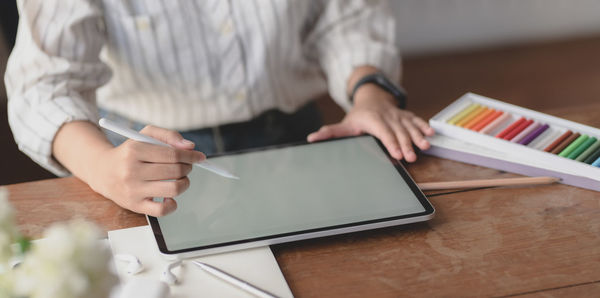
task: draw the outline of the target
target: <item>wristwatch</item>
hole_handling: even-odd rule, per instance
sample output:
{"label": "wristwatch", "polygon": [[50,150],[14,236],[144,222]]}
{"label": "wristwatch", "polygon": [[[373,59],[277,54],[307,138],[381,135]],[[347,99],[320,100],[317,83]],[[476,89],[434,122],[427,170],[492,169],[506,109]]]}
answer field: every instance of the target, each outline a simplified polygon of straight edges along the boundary
{"label": "wristwatch", "polygon": [[356,92],[360,86],[371,83],[378,86],[389,93],[394,97],[397,102],[397,106],[403,110],[406,106],[406,93],[404,89],[394,84],[381,73],[374,73],[365,76],[360,79],[355,85],[350,96],[350,102],[353,103],[353,99]]}

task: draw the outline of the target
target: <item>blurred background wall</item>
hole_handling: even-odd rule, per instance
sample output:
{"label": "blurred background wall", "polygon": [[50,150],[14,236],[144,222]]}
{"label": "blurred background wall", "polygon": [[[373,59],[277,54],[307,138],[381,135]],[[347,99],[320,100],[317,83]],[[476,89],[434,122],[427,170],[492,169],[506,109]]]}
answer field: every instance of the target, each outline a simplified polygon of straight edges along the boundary
{"label": "blurred background wall", "polygon": [[6,106],[6,93],[3,78],[4,71],[6,67],[6,57],[8,57],[8,50],[6,45],[5,44],[4,40],[6,40],[3,33],[0,30],[0,74],[2,74],[2,82],[0,82],[0,105]]}
{"label": "blurred background wall", "polygon": [[15,143],[8,125],[6,106],[6,96],[4,82],[4,73],[9,52],[14,44],[16,33],[18,18],[15,0],[0,0],[0,83],[0,185],[3,185],[54,177],[55,176],[40,167],[19,151]]}
{"label": "blurred background wall", "polygon": [[396,15],[399,45],[406,56],[433,54],[451,51],[460,51],[480,49],[524,43],[539,42],[595,35],[600,35],[600,1],[596,0],[391,0]]}
{"label": "blurred background wall", "polygon": [[[463,91],[480,91],[484,94],[501,98],[512,88],[512,96],[528,96],[535,100],[552,96],[547,88],[538,96],[529,90],[533,88],[522,84],[517,91],[516,84],[532,76],[521,77],[515,74],[528,69],[536,69],[537,73],[529,71],[534,75],[550,72],[543,66],[553,62],[560,67],[548,67],[549,71],[556,70],[571,74],[571,88],[561,92],[567,93],[593,84],[595,75],[600,76],[593,61],[600,61],[595,53],[600,56],[600,0],[391,0],[397,19],[399,45],[405,58],[404,67],[405,84],[412,98],[423,99],[425,103],[413,105],[410,109],[417,109],[425,117],[447,103],[433,104],[441,99],[448,101],[455,99]],[[6,97],[3,80],[0,87],[0,185],[53,177],[18,151],[7,123],[6,110]],[[0,0],[0,77],[4,77],[5,62],[12,47],[16,30],[17,14],[14,0]],[[502,63],[494,65],[490,61],[496,59],[503,59],[512,63],[514,71],[500,72],[505,68]],[[326,111],[333,115],[329,119],[339,119],[341,111],[329,104]],[[555,80],[557,85],[565,82],[561,73],[542,82],[546,84]],[[558,42],[558,46],[547,46],[531,47],[530,44],[549,43]],[[496,72],[494,77],[487,77],[477,82],[488,70]],[[588,98],[596,96],[598,90],[588,88]],[[472,65],[450,73],[449,68],[457,68],[466,63]],[[532,103],[532,108],[540,107]]]}

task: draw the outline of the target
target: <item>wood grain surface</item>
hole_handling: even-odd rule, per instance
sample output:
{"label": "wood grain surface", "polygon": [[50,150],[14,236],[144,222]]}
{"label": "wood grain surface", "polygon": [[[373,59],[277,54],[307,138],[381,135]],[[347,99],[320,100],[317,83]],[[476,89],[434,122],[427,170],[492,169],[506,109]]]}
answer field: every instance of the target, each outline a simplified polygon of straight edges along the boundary
{"label": "wood grain surface", "polygon": [[[600,193],[564,185],[540,186],[492,188],[452,192],[441,191],[427,193],[436,209],[436,217],[429,222],[272,246],[274,253],[293,293],[299,297],[481,297],[600,297]],[[412,107],[419,114],[429,117],[465,92],[471,91],[600,128],[600,60],[596,57],[600,51],[600,39],[590,39],[571,43],[551,44],[465,54],[415,58],[405,63],[406,85],[413,99]],[[146,224],[144,217],[125,210],[95,193],[75,177],[9,185],[11,200],[17,210],[19,225],[26,234],[37,238],[49,223],[80,216],[93,220],[106,230],[136,226]],[[492,178],[519,177],[518,175],[433,157],[421,155],[417,161],[406,166],[416,182]]]}
{"label": "wood grain surface", "polygon": [[54,222],[69,220],[76,217],[81,217],[93,221],[106,231],[128,227],[146,225],[145,217],[122,208],[111,201],[96,193],[80,180],[74,177],[67,178],[57,178],[17,184],[7,186],[11,203],[15,207],[17,215],[17,223],[23,233],[33,238],[40,238],[44,229]]}
{"label": "wood grain surface", "polygon": [[[452,192],[428,192],[430,200],[436,209],[436,217],[427,223],[275,246],[274,250],[293,292],[309,298],[327,293],[336,296],[360,297],[366,295],[381,297],[493,297],[512,296],[543,297],[598,297],[600,293],[600,193],[564,185],[494,188]],[[441,181],[466,179],[518,177],[518,175],[428,156],[420,156],[418,162],[406,166],[415,181]],[[550,110],[555,115],[600,128],[600,102]]]}

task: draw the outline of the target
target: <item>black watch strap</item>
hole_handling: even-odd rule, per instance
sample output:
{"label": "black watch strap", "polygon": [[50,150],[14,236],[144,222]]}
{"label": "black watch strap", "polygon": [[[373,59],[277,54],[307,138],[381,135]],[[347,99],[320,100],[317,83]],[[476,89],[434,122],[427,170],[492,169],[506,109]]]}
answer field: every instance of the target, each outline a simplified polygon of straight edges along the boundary
{"label": "black watch strap", "polygon": [[389,93],[395,98],[397,102],[397,106],[402,109],[405,109],[406,105],[406,92],[401,87],[397,86],[388,79],[381,73],[372,73],[374,74],[367,75],[361,78],[355,85],[350,96],[350,102],[353,103],[354,96],[359,87],[365,84],[371,83],[378,86]]}

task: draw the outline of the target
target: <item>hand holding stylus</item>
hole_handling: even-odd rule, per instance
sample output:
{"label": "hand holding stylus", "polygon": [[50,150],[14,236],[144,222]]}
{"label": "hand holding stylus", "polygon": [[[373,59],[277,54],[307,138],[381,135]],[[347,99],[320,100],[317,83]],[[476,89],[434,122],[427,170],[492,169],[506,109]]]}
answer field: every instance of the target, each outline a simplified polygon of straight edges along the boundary
{"label": "hand holding stylus", "polygon": [[[162,216],[172,212],[177,208],[177,204],[173,198],[186,190],[190,183],[187,176],[192,169],[193,164],[204,161],[207,157],[201,152],[193,150],[194,145],[191,141],[185,140],[178,132],[152,126],[147,126],[138,133],[149,139],[154,139],[165,145],[158,145],[143,141],[135,141],[131,138],[120,145],[103,151],[94,163],[95,170],[89,184],[93,189],[114,201],[121,206],[136,212],[156,216]],[[152,197],[164,197],[164,202],[155,202]]]}
{"label": "hand holding stylus", "polygon": [[[104,118],[103,118],[98,121],[100,126],[124,137],[137,141],[156,145],[166,147],[174,147],[171,145],[151,137],[147,135],[142,134],[135,131],[126,127],[121,126],[116,123]],[[224,169],[207,161],[205,160],[200,161],[193,164],[209,171],[221,176],[232,179],[238,179],[240,178]],[[181,137],[178,133],[177,136]]]}

